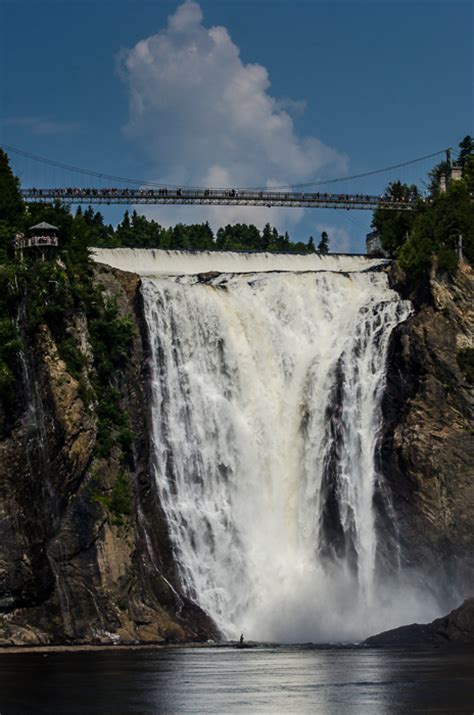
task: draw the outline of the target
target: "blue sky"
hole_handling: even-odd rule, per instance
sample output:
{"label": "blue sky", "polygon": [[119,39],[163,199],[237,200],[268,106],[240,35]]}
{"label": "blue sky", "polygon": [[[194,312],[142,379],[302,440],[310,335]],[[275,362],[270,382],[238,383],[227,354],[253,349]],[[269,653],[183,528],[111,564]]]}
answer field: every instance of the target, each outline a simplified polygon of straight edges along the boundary
{"label": "blue sky", "polygon": [[[0,0],[0,142],[55,160],[108,173],[160,181],[203,185],[289,183],[362,172],[418,157],[458,143],[466,133],[473,133],[473,2],[384,0],[315,2],[308,0],[205,0],[183,3],[158,0]],[[164,223],[210,219],[214,226],[225,221],[249,220],[261,225],[268,219],[299,241],[328,228],[335,250],[361,250],[371,216],[364,212],[275,210],[155,207],[146,211]],[[46,172],[26,161],[12,159],[25,184],[58,183],[68,186],[79,179],[61,172]],[[427,161],[402,172],[401,179],[420,180],[431,164]],[[389,175],[352,188],[380,192]],[[105,218],[116,222],[119,212],[110,208]]]}

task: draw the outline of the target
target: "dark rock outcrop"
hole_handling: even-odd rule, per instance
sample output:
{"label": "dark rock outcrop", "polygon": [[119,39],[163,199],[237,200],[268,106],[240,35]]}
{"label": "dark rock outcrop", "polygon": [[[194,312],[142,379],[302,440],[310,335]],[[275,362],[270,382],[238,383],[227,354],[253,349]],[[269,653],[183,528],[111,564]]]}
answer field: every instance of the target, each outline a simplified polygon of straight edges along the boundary
{"label": "dark rock outcrop", "polygon": [[[29,344],[22,357],[23,373],[21,393],[18,397],[18,416],[11,431],[0,439],[0,645],[19,645],[100,642],[150,642],[200,640],[219,637],[214,625],[203,612],[180,592],[180,584],[150,465],[149,435],[146,390],[147,341],[142,320],[138,276],[97,266],[96,279],[116,302],[120,315],[131,317],[135,325],[133,350],[127,367],[117,377],[116,387],[120,395],[120,408],[128,413],[133,439],[126,466],[115,448],[108,459],[97,457],[96,444],[97,420],[93,405],[89,405],[79,382],[69,374],[48,329],[40,329],[35,345]],[[131,486],[133,503],[130,515],[117,522],[95,494],[98,479],[107,494],[124,468]],[[79,317],[73,331],[84,352],[88,352],[88,328],[86,319]]]}
{"label": "dark rock outcrop", "polygon": [[436,591],[446,609],[474,592],[474,461],[473,386],[469,384],[457,361],[458,352],[465,347],[472,347],[474,339],[474,270],[463,264],[453,278],[433,271],[428,284],[411,285],[395,264],[388,273],[392,284],[403,296],[414,300],[415,310],[412,316],[394,331],[390,346],[386,388],[383,403],[384,422],[380,450],[380,468],[391,489],[401,546],[403,564],[415,572]]}
{"label": "dark rock outcrop", "polygon": [[446,616],[435,620],[429,624],[413,624],[386,631],[371,637],[364,641],[363,645],[374,647],[404,647],[416,646],[420,647],[449,645],[454,646],[474,646],[474,598],[466,600],[459,608],[454,610]]}

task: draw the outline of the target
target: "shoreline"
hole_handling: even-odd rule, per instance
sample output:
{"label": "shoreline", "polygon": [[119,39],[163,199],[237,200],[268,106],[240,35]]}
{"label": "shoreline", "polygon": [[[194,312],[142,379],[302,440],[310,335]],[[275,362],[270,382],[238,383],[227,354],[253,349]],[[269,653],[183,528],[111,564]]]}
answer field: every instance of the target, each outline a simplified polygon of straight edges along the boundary
{"label": "shoreline", "polygon": [[4,645],[0,646],[0,655],[24,653],[52,654],[57,653],[96,652],[114,651],[135,650],[157,650],[169,647],[169,644],[160,644],[156,643],[144,644],[117,644],[105,643],[103,644],[80,644],[74,645],[70,644],[46,645]]}
{"label": "shoreline", "polygon": [[[68,644],[20,645],[0,645],[0,655],[24,653],[50,654],[59,653],[100,652],[133,651],[152,651],[183,648],[194,648],[198,649],[213,648],[228,648],[241,649],[235,642],[215,642],[211,643],[203,642],[161,643],[151,642],[149,643],[100,643]],[[252,649],[262,646],[269,645],[276,646],[276,644],[268,644],[252,642],[244,645],[242,649]]]}

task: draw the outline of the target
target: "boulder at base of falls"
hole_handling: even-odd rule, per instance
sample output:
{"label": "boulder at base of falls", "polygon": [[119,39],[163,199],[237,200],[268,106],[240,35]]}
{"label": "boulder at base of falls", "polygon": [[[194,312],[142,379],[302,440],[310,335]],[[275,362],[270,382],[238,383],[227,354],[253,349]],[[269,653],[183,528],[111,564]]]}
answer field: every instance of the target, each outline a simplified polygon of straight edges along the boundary
{"label": "boulder at base of falls", "polygon": [[469,645],[474,646],[474,598],[469,598],[461,606],[445,616],[435,620],[429,624],[411,624],[383,632],[368,638],[362,645],[374,647],[394,647],[455,645],[464,646]]}

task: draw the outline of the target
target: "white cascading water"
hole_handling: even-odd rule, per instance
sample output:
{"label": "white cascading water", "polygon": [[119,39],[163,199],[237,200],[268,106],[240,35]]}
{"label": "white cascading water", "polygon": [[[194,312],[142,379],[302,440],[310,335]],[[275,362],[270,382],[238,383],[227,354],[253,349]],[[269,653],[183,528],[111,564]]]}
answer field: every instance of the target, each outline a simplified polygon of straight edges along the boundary
{"label": "white cascading water", "polygon": [[328,255],[251,252],[203,251],[127,248],[91,248],[91,255],[96,262],[103,263],[121,270],[134,272],[143,276],[163,274],[168,275],[194,275],[209,271],[224,273],[238,273],[278,271],[304,272],[309,271],[360,271],[381,266],[388,263],[387,259],[369,257],[361,255],[334,254]]}
{"label": "white cascading water", "polygon": [[389,288],[386,275],[375,272],[387,261],[363,256],[173,251],[121,248],[92,250],[94,261],[143,275],[142,288],[151,348],[153,467],[184,591],[214,619],[226,637],[234,637],[244,630],[248,638],[289,642],[355,639],[414,620],[428,621],[440,614],[436,601],[400,568],[396,518],[389,491],[375,464],[387,348],[392,329],[409,315],[411,307]]}
{"label": "white cascading water", "polygon": [[[233,638],[243,631],[249,638],[287,642],[356,639],[428,613],[417,596],[401,585],[391,566],[380,579],[379,542],[385,540],[385,559],[394,531],[387,522],[386,536],[377,524],[373,495],[383,480],[375,470],[374,459],[381,420],[381,404],[387,348],[392,329],[410,314],[410,305],[389,288],[386,274],[378,272],[343,272],[261,273],[210,277],[204,284],[191,276],[142,278],[142,288],[151,349],[153,466],[184,591],[212,617],[226,637]],[[394,517],[390,503],[386,503],[385,520]],[[388,501],[388,490],[380,488],[379,499]]]}

